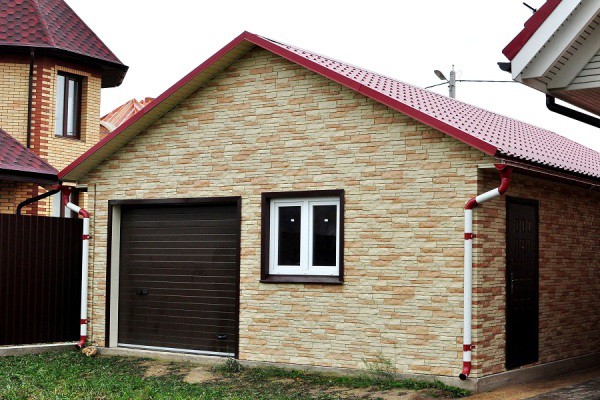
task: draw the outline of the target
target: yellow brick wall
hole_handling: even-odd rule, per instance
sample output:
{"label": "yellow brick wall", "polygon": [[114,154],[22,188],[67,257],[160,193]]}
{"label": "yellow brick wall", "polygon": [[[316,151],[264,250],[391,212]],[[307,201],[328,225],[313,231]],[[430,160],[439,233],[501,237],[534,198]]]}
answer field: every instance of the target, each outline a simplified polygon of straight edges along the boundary
{"label": "yellow brick wall", "polygon": [[[600,290],[600,240],[598,235],[600,191],[517,174],[513,178],[507,195],[520,198],[539,200],[539,364],[598,352],[600,348],[600,314],[597,307]],[[478,232],[475,241],[475,282],[478,287],[474,296],[476,307],[476,329],[474,337],[477,370],[487,374],[504,371],[505,358],[505,284],[506,202],[503,198],[493,200],[476,209],[475,218]],[[479,193],[489,190],[498,185],[498,174],[493,172],[482,172],[479,176]]]}
{"label": "yellow brick wall", "polygon": [[[35,116],[39,118],[39,153],[53,166],[60,171],[97,142],[100,138],[100,99],[101,77],[97,71],[65,63],[55,59],[43,58],[39,63],[36,78],[36,84],[40,79],[42,92],[40,96],[36,92],[36,98],[41,106],[41,112]],[[54,132],[55,119],[56,77],[59,72],[66,72],[84,77],[83,82],[81,108],[81,134],[79,139],[57,137]]]}
{"label": "yellow brick wall", "polygon": [[[88,175],[83,183],[97,184],[88,194],[93,208],[93,258],[90,303],[91,326],[94,342],[104,344],[107,223],[107,201],[113,199],[242,196],[240,359],[355,368],[365,368],[364,362],[380,355],[392,361],[401,372],[455,375],[461,364],[463,204],[477,189],[476,162],[484,157],[472,148],[367,98],[267,52],[255,50],[243,58],[158,121]],[[315,189],[345,189],[345,283],[340,286],[260,283],[260,209],[262,192]]]}
{"label": "yellow brick wall", "polygon": [[[35,188],[32,184],[10,181],[0,180],[0,213],[7,214],[12,214],[16,213],[17,206],[23,201],[33,196]],[[33,211],[32,207],[24,207],[22,213],[25,214],[33,214]]]}
{"label": "yellow brick wall", "polygon": [[21,57],[14,57],[0,56],[0,127],[13,136],[23,144],[26,145],[27,118],[29,79],[29,59]]}
{"label": "yellow brick wall", "polygon": [[[34,69],[32,105],[31,150],[47,161],[59,171],[92,146],[100,139],[99,126],[100,111],[101,79],[100,71],[94,68],[84,67],[43,56],[39,56],[35,58]],[[25,145],[27,141],[27,115],[29,88],[29,57],[17,56],[2,56],[0,60],[0,127]],[[56,76],[59,71],[75,74],[83,77],[81,112],[81,134],[79,139],[56,137],[54,132],[55,116]],[[27,198],[46,191],[42,188],[36,189],[35,184],[20,184],[18,198]],[[50,199],[41,201],[30,207],[32,214],[49,215],[51,211]],[[4,198],[10,198],[7,193]]]}

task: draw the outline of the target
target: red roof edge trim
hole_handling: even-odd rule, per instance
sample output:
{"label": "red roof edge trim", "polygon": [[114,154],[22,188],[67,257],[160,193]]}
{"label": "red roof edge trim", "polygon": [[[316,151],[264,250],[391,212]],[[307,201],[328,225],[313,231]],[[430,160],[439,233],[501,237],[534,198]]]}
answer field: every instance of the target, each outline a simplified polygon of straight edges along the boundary
{"label": "red roof edge trim", "polygon": [[529,40],[547,19],[561,2],[563,0],[549,0],[541,7],[524,24],[524,29],[501,51],[511,62]]}
{"label": "red roof edge trim", "polygon": [[332,71],[318,64],[304,58],[254,34],[249,33],[248,40],[259,46],[308,69],[345,86],[389,107],[455,138],[489,155],[495,155],[498,149],[494,146],[445,123],[439,120],[391,98],[375,90],[358,83],[342,75]]}
{"label": "red roof edge trim", "polygon": [[198,74],[210,66],[236,46],[246,39],[250,33],[245,31],[209,58],[178,81],[149,104],[108,135],[98,142],[66,167],[58,173],[58,178],[61,179],[73,170],[107,143],[141,118],[153,109],[159,104],[184,86]]}

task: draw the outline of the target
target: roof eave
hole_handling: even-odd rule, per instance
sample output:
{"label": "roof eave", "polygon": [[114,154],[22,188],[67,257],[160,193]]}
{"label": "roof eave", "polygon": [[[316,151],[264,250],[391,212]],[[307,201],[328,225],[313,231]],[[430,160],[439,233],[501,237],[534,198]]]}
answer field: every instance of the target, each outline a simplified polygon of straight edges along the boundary
{"label": "roof eave", "polygon": [[0,169],[0,180],[4,180],[20,182],[31,183],[35,183],[39,185],[54,185],[59,183],[58,175],[54,174],[34,173],[33,172],[2,169]]}
{"label": "roof eave", "polygon": [[118,87],[123,81],[129,68],[127,65],[85,55],[66,50],[55,48],[51,46],[39,45],[17,46],[13,45],[4,45],[0,44],[0,52],[25,54],[29,54],[31,50],[35,50],[37,55],[45,55],[57,58],[65,61],[101,69],[102,78],[101,87],[103,88]]}

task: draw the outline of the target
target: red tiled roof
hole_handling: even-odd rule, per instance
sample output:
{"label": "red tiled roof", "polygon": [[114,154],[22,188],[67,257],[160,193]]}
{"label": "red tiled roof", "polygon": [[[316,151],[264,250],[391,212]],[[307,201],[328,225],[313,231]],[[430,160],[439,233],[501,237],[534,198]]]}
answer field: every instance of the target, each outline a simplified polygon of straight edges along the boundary
{"label": "red tiled roof", "polygon": [[43,175],[47,177],[53,177],[56,181],[58,171],[45,161],[38,156],[32,151],[23,146],[14,138],[0,128],[0,174],[5,175],[10,175],[13,173],[25,173],[28,175]]}
{"label": "red tiled roof", "polygon": [[512,61],[519,52],[561,2],[563,0],[548,0],[524,23],[524,28],[502,51],[507,58]]}
{"label": "red tiled roof", "polygon": [[[155,99],[148,97],[141,100],[132,99],[126,102],[101,118],[101,132],[104,133],[109,133],[113,130],[118,127],[148,104]],[[102,129],[106,129],[106,131],[102,132]],[[108,129],[109,126],[112,129]]]}
{"label": "red tiled roof", "polygon": [[322,75],[466,143],[490,155],[523,161],[529,164],[536,164],[594,178],[600,179],[600,153],[550,131],[521,122],[406,83],[304,50],[255,35],[246,31],[179,81],[154,101],[94,146],[59,173],[59,177],[73,179],[103,160],[146,126],[166,112],[183,97],[190,94],[206,81],[199,78],[206,69],[207,76],[235,61],[244,51],[249,51],[253,44],[259,46]]}
{"label": "red tiled roof", "polygon": [[74,55],[88,57],[101,64],[106,64],[120,71],[124,77],[127,68],[63,0],[2,0],[2,6],[0,10],[0,46],[21,47],[34,47],[40,49],[49,49],[67,52]]}

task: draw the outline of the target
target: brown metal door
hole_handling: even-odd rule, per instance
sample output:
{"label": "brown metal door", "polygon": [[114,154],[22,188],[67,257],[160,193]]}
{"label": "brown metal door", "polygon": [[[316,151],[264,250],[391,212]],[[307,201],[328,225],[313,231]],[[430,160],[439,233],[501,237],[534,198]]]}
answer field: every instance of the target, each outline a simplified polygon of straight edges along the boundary
{"label": "brown metal door", "polygon": [[120,346],[148,347],[198,352],[237,354],[238,332],[239,239],[240,219],[237,202],[224,204],[162,205],[123,205],[121,217],[121,237],[119,275],[119,306],[118,341]]}
{"label": "brown metal door", "polygon": [[539,296],[538,279],[538,202],[534,201],[512,198],[507,198],[506,294],[506,367],[509,369],[532,363],[538,360],[538,300]]}

